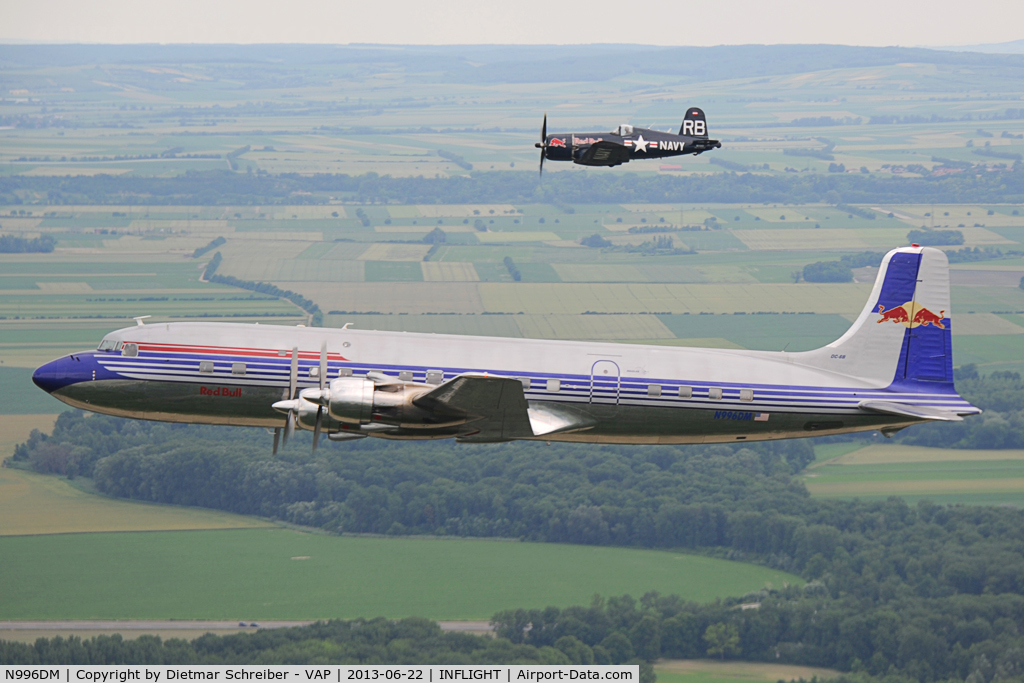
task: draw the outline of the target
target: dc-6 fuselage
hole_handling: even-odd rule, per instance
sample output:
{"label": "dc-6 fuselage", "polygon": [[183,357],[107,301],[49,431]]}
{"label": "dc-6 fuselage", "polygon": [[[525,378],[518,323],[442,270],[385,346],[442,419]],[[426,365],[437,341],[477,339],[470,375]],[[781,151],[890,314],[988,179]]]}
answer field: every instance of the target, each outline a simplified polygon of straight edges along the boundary
{"label": "dc-6 fuselage", "polygon": [[334,440],[373,437],[404,439],[455,438],[461,441],[491,442],[530,439],[610,443],[704,443],[787,438],[879,429],[888,433],[924,420],[957,420],[980,411],[959,396],[953,386],[948,270],[945,254],[932,248],[897,249],[885,257],[867,306],[844,337],[818,350],[792,353],[535,340],[200,322],[138,325],[107,334],[96,350],[72,354],[38,368],[33,377],[36,384],[71,406],[124,417],[179,422],[268,427],[287,434],[296,427],[325,433]]}

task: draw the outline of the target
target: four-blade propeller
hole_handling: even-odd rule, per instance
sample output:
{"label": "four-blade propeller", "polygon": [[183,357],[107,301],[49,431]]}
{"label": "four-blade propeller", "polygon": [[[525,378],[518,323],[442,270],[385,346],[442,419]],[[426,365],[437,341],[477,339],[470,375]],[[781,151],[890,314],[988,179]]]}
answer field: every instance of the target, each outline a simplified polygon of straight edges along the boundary
{"label": "four-blade propeller", "polygon": [[547,145],[546,126],[547,117],[545,111],[541,133],[541,140],[539,143],[535,143],[535,147],[541,150],[539,172],[541,176],[543,172],[543,162],[544,162]]}
{"label": "four-blade propeller", "polygon": [[[279,446],[286,445],[294,431],[302,411],[303,420],[308,420],[307,408],[303,408],[303,402],[318,404],[315,418],[312,451],[317,450],[330,393],[327,387],[328,361],[326,341],[321,346],[319,364],[316,375],[318,379],[319,387],[298,391],[298,349],[293,347],[289,380],[289,386],[283,399],[274,403],[273,408],[286,414],[286,423],[282,433],[282,427],[275,428],[274,435],[273,454],[277,454]],[[309,373],[313,376],[313,368]],[[304,421],[304,426],[309,423]]]}
{"label": "four-blade propeller", "polygon": [[[326,384],[327,366],[327,356],[326,341],[324,341],[321,346],[319,364],[319,371],[318,375],[319,381],[319,391],[321,398],[324,394]],[[321,400],[318,404],[314,430],[312,449],[314,453],[317,449],[321,431],[323,414],[325,409]]]}
{"label": "four-blade propeller", "polygon": [[292,350],[289,377],[289,385],[285,399],[274,404],[275,409],[286,411],[286,421],[282,440],[281,435],[281,428],[275,428],[273,454],[277,454],[279,443],[283,446],[287,444],[290,437],[294,432],[299,404],[296,394],[297,386],[298,362],[298,348],[294,346]]}

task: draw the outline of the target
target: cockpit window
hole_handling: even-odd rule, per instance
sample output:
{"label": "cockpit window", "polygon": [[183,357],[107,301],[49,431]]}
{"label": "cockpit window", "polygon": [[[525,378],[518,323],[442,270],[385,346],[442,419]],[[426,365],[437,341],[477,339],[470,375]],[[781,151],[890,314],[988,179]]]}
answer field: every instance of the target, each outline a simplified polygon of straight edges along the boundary
{"label": "cockpit window", "polygon": [[621,124],[616,132],[619,135],[624,137],[629,136],[633,134],[634,129],[632,125],[625,124]]}
{"label": "cockpit window", "polygon": [[112,351],[117,350],[118,346],[118,341],[110,339],[105,339],[100,342],[98,349],[100,351]]}

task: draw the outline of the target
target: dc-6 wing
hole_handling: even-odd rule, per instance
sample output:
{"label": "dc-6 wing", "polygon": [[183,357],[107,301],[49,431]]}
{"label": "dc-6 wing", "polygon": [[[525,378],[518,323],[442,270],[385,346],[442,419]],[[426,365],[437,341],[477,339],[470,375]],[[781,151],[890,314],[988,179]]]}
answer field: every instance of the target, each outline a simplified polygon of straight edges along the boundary
{"label": "dc-6 wing", "polygon": [[498,441],[535,436],[530,426],[527,402],[524,395],[522,382],[518,379],[478,375],[462,375],[415,399],[414,404],[418,407],[436,413],[468,418],[467,422],[471,423],[481,441]]}
{"label": "dc-6 wing", "polygon": [[413,400],[416,406],[440,415],[467,418],[466,423],[471,429],[458,437],[460,441],[490,442],[533,437],[586,429],[594,425],[595,421],[584,413],[567,406],[542,402],[530,403],[525,398],[522,381],[518,379],[485,375],[464,374]]}

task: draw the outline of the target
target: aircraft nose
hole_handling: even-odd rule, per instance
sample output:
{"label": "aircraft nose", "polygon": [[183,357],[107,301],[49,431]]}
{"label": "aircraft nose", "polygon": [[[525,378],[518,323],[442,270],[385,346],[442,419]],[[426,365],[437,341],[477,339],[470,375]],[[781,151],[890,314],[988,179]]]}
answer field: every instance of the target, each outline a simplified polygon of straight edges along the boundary
{"label": "aircraft nose", "polygon": [[36,369],[32,376],[32,381],[41,389],[50,393],[64,385],[63,381],[66,374],[62,367],[64,359],[60,359],[45,364]]}
{"label": "aircraft nose", "polygon": [[51,394],[55,391],[71,384],[89,379],[90,373],[86,363],[74,355],[70,355],[45,364],[36,369],[32,376],[32,380],[38,387]]}

